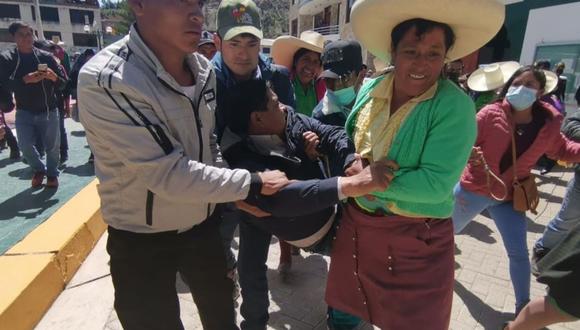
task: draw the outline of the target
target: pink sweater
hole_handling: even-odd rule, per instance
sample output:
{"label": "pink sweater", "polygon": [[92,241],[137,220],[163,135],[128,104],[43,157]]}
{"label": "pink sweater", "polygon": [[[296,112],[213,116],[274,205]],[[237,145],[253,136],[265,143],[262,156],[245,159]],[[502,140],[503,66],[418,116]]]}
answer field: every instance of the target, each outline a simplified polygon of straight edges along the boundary
{"label": "pink sweater", "polygon": [[[508,200],[512,200],[513,166],[509,167],[504,173],[500,173],[500,163],[503,156],[511,146],[510,126],[512,122],[511,107],[506,100],[502,102],[497,102],[486,106],[477,114],[478,134],[475,145],[481,147],[484,157],[493,173],[500,177],[508,188]],[[549,104],[541,102],[542,108],[549,113],[545,123],[532,144],[517,160],[517,177],[521,180],[530,176],[532,168],[543,154],[547,154],[549,158],[573,162],[580,162],[580,143],[576,143],[566,138],[560,131],[563,118],[561,114]],[[460,181],[463,188],[474,193],[489,196],[489,190],[486,173],[482,165],[475,165],[470,161],[464,171]],[[504,190],[499,182],[491,178],[491,188],[496,196],[504,196]]]}

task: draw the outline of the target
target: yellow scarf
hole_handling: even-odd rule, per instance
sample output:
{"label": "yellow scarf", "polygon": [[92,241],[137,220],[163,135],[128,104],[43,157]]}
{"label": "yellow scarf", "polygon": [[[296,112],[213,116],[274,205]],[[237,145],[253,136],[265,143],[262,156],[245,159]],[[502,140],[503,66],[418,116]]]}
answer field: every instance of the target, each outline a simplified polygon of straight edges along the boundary
{"label": "yellow scarf", "polygon": [[390,73],[369,93],[371,97],[369,101],[360,111],[357,117],[356,126],[354,134],[354,141],[357,152],[364,158],[374,161],[386,159],[395,136],[406,119],[418,103],[433,97],[437,89],[437,82],[423,94],[408,101],[404,104],[391,116],[390,108],[393,91],[394,74]]}

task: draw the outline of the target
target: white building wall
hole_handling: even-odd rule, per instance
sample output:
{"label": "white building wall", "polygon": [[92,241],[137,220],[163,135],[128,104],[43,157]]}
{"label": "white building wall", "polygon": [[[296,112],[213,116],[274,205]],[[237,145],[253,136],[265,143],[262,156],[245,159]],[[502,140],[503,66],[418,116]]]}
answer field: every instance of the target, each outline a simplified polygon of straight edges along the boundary
{"label": "white building wall", "polygon": [[[101,30],[102,32],[100,10],[92,7],[78,7],[58,6],[42,4],[43,7],[54,7],[58,8],[59,16],[59,23],[43,22],[43,27],[44,31],[55,31],[61,33],[62,41],[65,42],[65,47],[69,49],[75,48],[73,42],[73,33],[84,33],[84,24],[71,24],[70,15],[70,9],[76,9],[90,11],[94,13],[95,26],[91,26],[92,31]],[[8,1],[0,1],[0,3],[14,4],[18,4],[20,8],[21,21],[28,23],[36,30],[36,22],[33,20],[31,3],[23,3]],[[0,20],[0,28],[7,29],[14,20]],[[0,43],[0,50],[14,46],[10,43]]]}
{"label": "white building wall", "polygon": [[580,43],[580,20],[579,16],[580,10],[580,2],[573,3],[530,10],[520,59],[520,63],[525,64],[533,64],[536,46],[540,44],[559,43]]}

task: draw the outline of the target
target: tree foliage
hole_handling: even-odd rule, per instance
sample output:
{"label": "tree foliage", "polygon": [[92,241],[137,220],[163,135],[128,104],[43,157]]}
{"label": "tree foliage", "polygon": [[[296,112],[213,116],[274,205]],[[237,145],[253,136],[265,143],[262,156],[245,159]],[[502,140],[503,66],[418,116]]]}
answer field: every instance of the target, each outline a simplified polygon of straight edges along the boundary
{"label": "tree foliage", "polygon": [[[262,28],[264,33],[264,38],[275,38],[284,34],[288,34],[288,24],[289,4],[289,0],[254,0],[261,11]],[[124,34],[128,33],[130,25],[134,22],[135,18],[128,5],[127,0],[111,1],[113,0],[101,0],[101,16],[115,22],[113,27],[118,34]],[[208,0],[204,8],[205,24],[207,29],[215,31],[217,29],[216,22],[217,9],[221,0]]]}
{"label": "tree foliage", "polygon": [[123,35],[128,33],[130,26],[135,20],[134,14],[130,9],[127,0],[121,0],[116,2],[109,0],[101,0],[101,17],[104,19],[110,19],[113,23],[113,28],[117,34]]}

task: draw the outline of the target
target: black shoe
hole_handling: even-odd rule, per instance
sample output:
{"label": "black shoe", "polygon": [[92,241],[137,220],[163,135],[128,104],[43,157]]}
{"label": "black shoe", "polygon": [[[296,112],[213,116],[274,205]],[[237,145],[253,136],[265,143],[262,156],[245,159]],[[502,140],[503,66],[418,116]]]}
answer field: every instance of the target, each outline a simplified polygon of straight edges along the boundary
{"label": "black shoe", "polygon": [[66,163],[68,160],[68,155],[61,155],[60,158],[60,163],[61,165]]}
{"label": "black shoe", "polygon": [[91,153],[88,160],[88,163],[94,163],[94,155],[95,154]]}
{"label": "black shoe", "polygon": [[15,160],[21,159],[20,158],[20,151],[17,149],[11,149],[10,154],[10,159]]}

